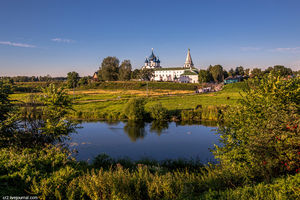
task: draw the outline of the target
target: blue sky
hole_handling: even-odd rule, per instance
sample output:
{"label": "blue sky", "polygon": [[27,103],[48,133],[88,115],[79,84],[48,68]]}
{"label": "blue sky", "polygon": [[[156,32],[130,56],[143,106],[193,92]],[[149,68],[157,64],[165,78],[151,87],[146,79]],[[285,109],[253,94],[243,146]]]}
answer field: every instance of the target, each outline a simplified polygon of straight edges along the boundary
{"label": "blue sky", "polygon": [[152,47],[159,57],[163,67],[174,67],[183,66],[188,48],[190,48],[192,57],[196,67],[203,69],[209,65],[221,64],[227,69],[241,65],[248,68],[258,67],[263,68],[277,64],[282,64],[295,70],[300,68],[300,1],[296,0],[183,0],[94,0],[71,1],[55,0],[0,0],[0,76],[15,75],[38,75],[65,76],[67,72],[75,70],[82,75],[92,75],[98,68],[105,56],[115,56],[121,60],[130,59],[134,68],[140,68],[143,64],[145,57],[150,55]]}

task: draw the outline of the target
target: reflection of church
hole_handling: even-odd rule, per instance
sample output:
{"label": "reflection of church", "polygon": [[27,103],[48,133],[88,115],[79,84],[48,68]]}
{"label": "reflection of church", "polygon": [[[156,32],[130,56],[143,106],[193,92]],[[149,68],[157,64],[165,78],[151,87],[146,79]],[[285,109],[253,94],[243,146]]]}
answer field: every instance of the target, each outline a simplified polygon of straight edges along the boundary
{"label": "reflection of church", "polygon": [[154,69],[154,76],[151,80],[160,81],[169,81],[173,82],[190,83],[198,83],[198,71],[194,66],[190,52],[190,49],[188,49],[186,60],[183,67],[166,68],[162,68],[160,64],[160,61],[158,57],[154,55],[153,49],[152,47],[152,52],[150,56],[146,59],[144,65],[141,69]]}

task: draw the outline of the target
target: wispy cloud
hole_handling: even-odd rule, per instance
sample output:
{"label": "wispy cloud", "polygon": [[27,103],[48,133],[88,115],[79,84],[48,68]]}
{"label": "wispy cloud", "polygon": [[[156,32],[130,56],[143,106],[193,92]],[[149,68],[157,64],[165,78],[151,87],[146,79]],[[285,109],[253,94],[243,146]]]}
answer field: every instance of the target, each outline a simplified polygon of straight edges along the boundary
{"label": "wispy cloud", "polygon": [[283,48],[277,48],[271,49],[271,51],[276,52],[286,52],[295,53],[299,53],[300,51],[300,47],[287,47]]}
{"label": "wispy cloud", "polygon": [[62,38],[52,38],[54,39],[50,39],[55,42],[67,43],[71,43],[76,42],[74,40]]}
{"label": "wispy cloud", "polygon": [[262,49],[259,47],[253,47],[249,46],[247,47],[241,47],[241,50],[244,51],[257,51]]}
{"label": "wispy cloud", "polygon": [[0,41],[0,42],[1,45],[5,45],[17,47],[33,48],[37,47],[34,45],[22,43],[18,43],[7,41]]}

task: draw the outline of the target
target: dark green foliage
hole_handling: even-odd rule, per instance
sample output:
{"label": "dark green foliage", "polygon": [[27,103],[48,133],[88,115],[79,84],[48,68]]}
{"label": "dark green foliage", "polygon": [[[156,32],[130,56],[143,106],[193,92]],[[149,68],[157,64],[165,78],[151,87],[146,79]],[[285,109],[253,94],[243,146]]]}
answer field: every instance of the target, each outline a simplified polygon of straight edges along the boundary
{"label": "dark green foliage", "polygon": [[128,119],[133,120],[142,120],[144,119],[146,114],[145,109],[145,100],[141,98],[133,98],[129,100],[124,109],[124,113],[127,117]]}
{"label": "dark green foliage", "polygon": [[42,114],[44,119],[42,125],[38,128],[44,132],[43,135],[46,135],[54,140],[54,139],[58,139],[62,136],[68,135],[69,133],[74,131],[75,125],[71,122],[67,121],[66,117],[65,117],[72,108],[72,100],[69,95],[68,96],[63,88],[58,88],[51,84],[49,87],[43,89],[43,95],[40,96],[40,100],[43,105],[42,108]]}
{"label": "dark green foliage", "polygon": [[119,59],[115,57],[111,57],[109,56],[105,58],[104,58],[102,62],[101,67],[98,73],[101,78],[101,80],[108,81],[114,81],[118,80],[119,61]]}
{"label": "dark green foliage", "polygon": [[233,77],[234,76],[236,75],[234,70],[235,69],[231,68],[228,73],[228,75]]}
{"label": "dark green foliage", "polygon": [[199,83],[206,83],[211,81],[212,79],[212,77],[209,71],[207,70],[200,70],[199,73]]}
{"label": "dark green foliage", "polygon": [[80,78],[78,73],[74,71],[73,72],[69,72],[67,75],[67,87],[70,88],[75,88],[79,85],[78,84]]}
{"label": "dark green foliage", "polygon": [[213,78],[214,82],[218,83],[223,81],[224,79],[223,71],[223,67],[220,65],[216,65],[212,67],[211,65],[208,69],[211,74]]}
{"label": "dark green foliage", "polygon": [[163,107],[161,103],[157,103],[153,105],[152,105],[149,110],[151,118],[155,120],[159,120],[161,121],[168,120],[168,111],[167,109]]}
{"label": "dark green foliage", "polygon": [[136,70],[133,70],[131,75],[131,79],[139,79],[140,70],[138,69],[134,69]]}
{"label": "dark green foliage", "polygon": [[13,93],[12,92],[11,84],[5,82],[1,80],[0,83],[0,146],[9,146],[14,140],[14,135],[17,125],[16,120],[17,122],[17,116],[15,112],[15,108],[12,102],[9,98],[9,94]]}
{"label": "dark green foliage", "polygon": [[122,81],[127,81],[131,79],[131,71],[132,67],[130,61],[131,60],[124,60],[121,64],[119,68],[119,80]]}
{"label": "dark green foliage", "polygon": [[85,77],[80,78],[79,82],[78,83],[79,86],[84,86],[89,84],[90,77],[85,76]]}
{"label": "dark green foliage", "polygon": [[294,74],[293,73],[291,69],[289,68],[287,68],[281,65],[275,65],[273,68],[274,73],[275,73],[280,76],[285,76],[283,77],[290,75]]}
{"label": "dark green foliage", "polygon": [[140,79],[146,81],[150,81],[151,79],[154,75],[154,70],[152,69],[142,69],[141,71],[140,69],[140,73],[139,75]]}
{"label": "dark green foliage", "polygon": [[[38,98],[35,96],[29,96],[28,100],[24,99],[22,103],[24,107],[14,107],[14,110],[10,110],[11,114],[7,115],[4,125],[6,126],[0,125],[4,128],[1,132],[1,145],[10,146],[18,146],[19,148],[26,147],[32,147],[34,146],[39,147],[62,140],[65,136],[74,131],[75,125],[71,122],[67,121],[65,117],[71,109],[72,103],[70,98],[63,89],[50,84],[51,85],[43,90],[43,94]],[[8,98],[8,104],[11,104],[10,100]],[[11,128],[7,127],[10,122]],[[10,108],[12,107],[7,105],[6,108]],[[1,99],[6,100],[3,96]]]}
{"label": "dark green foliage", "polygon": [[261,70],[262,69],[257,68],[253,68],[250,74],[251,79],[252,78],[257,77],[261,77],[263,74]]}
{"label": "dark green foliage", "polygon": [[285,80],[275,76],[271,73],[261,79],[253,79],[248,82],[250,88],[241,102],[240,106],[227,112],[225,116],[226,126],[220,129],[222,147],[216,147],[214,154],[220,160],[222,165],[234,173],[238,173],[242,175],[247,179],[256,180],[262,179],[269,180],[280,175],[289,173],[293,174],[299,171],[300,165],[300,126],[299,107],[300,97],[299,88],[300,82],[300,78]]}
{"label": "dark green foliage", "polygon": [[237,67],[236,67],[235,71],[235,75],[241,75],[241,76],[245,75],[245,72],[243,67],[241,66]]}

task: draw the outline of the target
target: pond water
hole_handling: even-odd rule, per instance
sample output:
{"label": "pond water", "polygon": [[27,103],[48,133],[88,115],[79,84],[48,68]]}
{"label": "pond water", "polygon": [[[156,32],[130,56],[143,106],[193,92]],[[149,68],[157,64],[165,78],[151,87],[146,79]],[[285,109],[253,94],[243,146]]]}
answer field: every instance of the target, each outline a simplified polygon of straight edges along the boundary
{"label": "pond water", "polygon": [[202,162],[213,162],[215,161],[212,154],[209,149],[213,148],[214,144],[218,144],[219,136],[215,134],[216,132],[216,127],[211,125],[191,124],[180,124],[173,122],[154,122],[150,123],[140,122],[117,122],[113,123],[103,122],[85,122],[79,125],[83,128],[78,129],[76,133],[71,134],[71,140],[68,142],[71,149],[75,149],[79,152],[75,156],[77,160],[81,160],[90,162],[97,155],[104,153],[114,158],[122,158],[126,157],[135,160],[145,158],[149,158],[158,160],[184,158],[185,159],[198,159]]}

